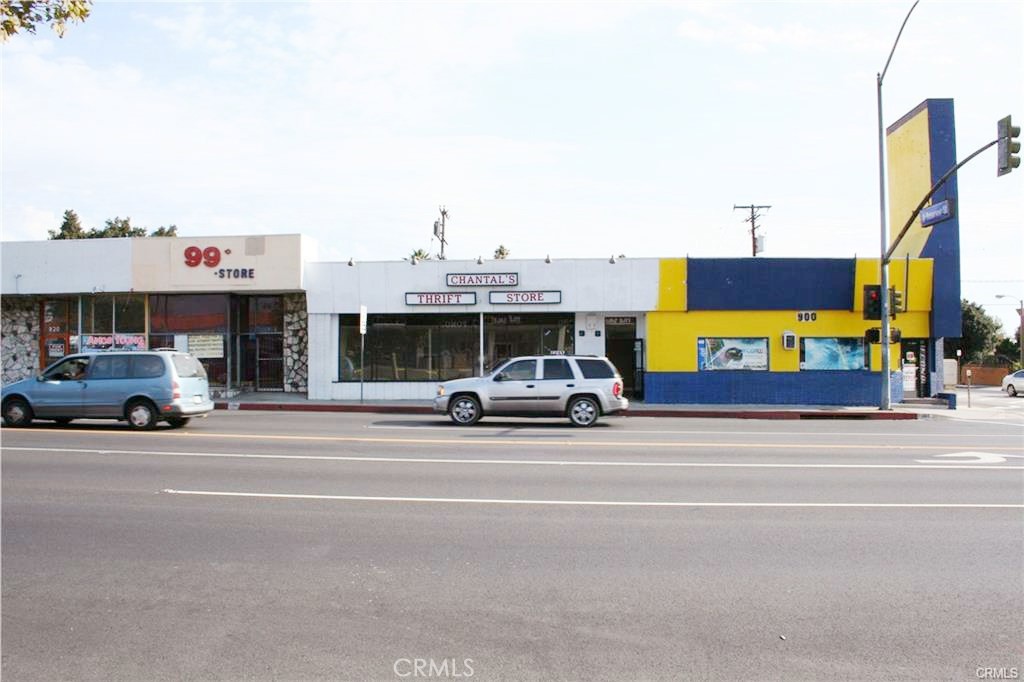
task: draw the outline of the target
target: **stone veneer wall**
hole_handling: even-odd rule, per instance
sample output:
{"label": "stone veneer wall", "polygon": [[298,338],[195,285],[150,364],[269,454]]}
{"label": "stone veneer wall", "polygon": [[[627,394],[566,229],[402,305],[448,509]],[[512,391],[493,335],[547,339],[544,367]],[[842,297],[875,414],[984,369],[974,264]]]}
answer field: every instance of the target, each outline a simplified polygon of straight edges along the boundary
{"label": "stone veneer wall", "polygon": [[284,392],[307,392],[308,380],[308,317],[305,293],[284,294],[284,319],[283,348]]}
{"label": "stone veneer wall", "polygon": [[2,381],[4,385],[32,376],[38,372],[40,359],[39,354],[40,329],[39,324],[39,298],[30,296],[5,296],[0,303],[0,358],[2,358]]}

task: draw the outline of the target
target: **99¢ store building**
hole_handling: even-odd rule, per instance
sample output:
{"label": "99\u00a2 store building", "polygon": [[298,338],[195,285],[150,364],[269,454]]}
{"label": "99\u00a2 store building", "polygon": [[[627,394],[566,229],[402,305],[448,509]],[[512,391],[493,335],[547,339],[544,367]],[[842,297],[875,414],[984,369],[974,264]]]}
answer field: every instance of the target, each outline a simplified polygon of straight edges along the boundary
{"label": "99\u00a2 store building", "polygon": [[261,236],[167,237],[9,242],[2,244],[2,340],[3,382],[8,383],[31,375],[63,356],[85,350],[177,348],[195,354],[206,368],[214,395],[233,395],[243,391],[306,391],[306,305],[303,281],[303,263],[314,256],[314,243],[300,235],[265,235]]}

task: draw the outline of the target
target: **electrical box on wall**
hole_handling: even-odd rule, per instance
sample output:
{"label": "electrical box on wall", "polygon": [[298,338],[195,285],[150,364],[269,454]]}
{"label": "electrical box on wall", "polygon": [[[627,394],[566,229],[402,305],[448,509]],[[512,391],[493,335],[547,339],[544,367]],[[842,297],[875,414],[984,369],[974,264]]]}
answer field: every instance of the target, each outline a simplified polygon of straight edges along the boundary
{"label": "electrical box on wall", "polygon": [[785,350],[796,350],[796,336],[794,332],[788,331],[784,331],[782,335],[782,345]]}

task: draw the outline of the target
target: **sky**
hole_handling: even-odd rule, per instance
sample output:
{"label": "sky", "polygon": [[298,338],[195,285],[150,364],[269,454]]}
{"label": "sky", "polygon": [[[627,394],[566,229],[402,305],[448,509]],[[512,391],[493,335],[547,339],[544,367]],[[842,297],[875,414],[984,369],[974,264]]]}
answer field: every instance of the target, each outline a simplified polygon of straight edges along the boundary
{"label": "sky", "polygon": [[[43,240],[71,208],[89,229],[117,216],[149,228],[175,224],[181,236],[304,233],[317,240],[321,260],[394,260],[417,250],[439,251],[431,229],[441,206],[447,207],[448,258],[489,258],[500,243],[515,257],[749,257],[748,214],[734,205],[770,205],[758,221],[767,257],[876,257],[880,254],[876,81],[911,2],[490,2],[134,3],[97,1],[88,20],[59,39],[50,29],[15,36],[1,47],[2,239]],[[959,159],[996,138],[996,121],[1010,113],[1024,123],[1024,3],[920,0],[905,29],[884,80],[884,120],[887,127],[926,98],[954,98]],[[1024,168],[997,179],[994,147],[958,172],[963,294],[1000,320],[1007,335],[1018,325],[1015,299],[1024,299]]]}

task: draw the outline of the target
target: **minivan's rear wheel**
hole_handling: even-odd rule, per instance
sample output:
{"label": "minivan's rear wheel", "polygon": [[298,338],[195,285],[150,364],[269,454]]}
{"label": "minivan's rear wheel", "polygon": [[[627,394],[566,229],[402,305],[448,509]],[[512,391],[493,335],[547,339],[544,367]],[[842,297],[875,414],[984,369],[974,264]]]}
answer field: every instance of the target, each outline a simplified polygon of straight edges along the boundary
{"label": "minivan's rear wheel", "polygon": [[6,426],[13,427],[21,427],[28,426],[31,422],[33,418],[33,411],[27,402],[20,398],[11,398],[3,404],[3,421]]}
{"label": "minivan's rear wheel", "polygon": [[149,430],[155,428],[157,422],[157,418],[155,407],[148,400],[135,400],[128,404],[126,411],[126,418],[130,427],[137,430]]}
{"label": "minivan's rear wheel", "polygon": [[449,407],[449,415],[453,422],[459,425],[469,426],[475,423],[481,418],[481,409],[478,400],[472,396],[466,395],[461,395],[453,398]]}
{"label": "minivan's rear wheel", "polygon": [[573,425],[579,427],[590,427],[596,422],[600,413],[599,407],[594,399],[589,397],[578,397],[571,402],[568,409],[568,417]]}
{"label": "minivan's rear wheel", "polygon": [[179,418],[168,418],[167,422],[171,428],[181,428],[188,424],[191,418],[185,417],[181,417]]}

